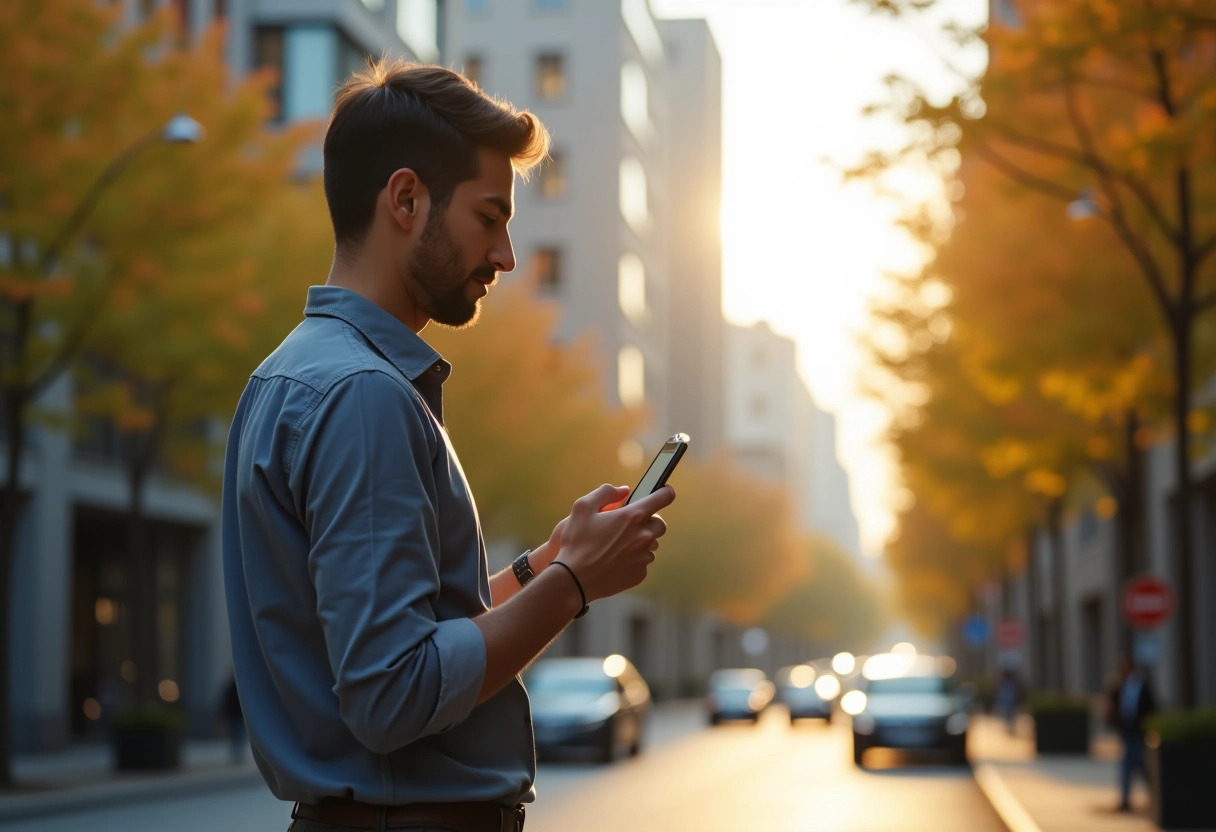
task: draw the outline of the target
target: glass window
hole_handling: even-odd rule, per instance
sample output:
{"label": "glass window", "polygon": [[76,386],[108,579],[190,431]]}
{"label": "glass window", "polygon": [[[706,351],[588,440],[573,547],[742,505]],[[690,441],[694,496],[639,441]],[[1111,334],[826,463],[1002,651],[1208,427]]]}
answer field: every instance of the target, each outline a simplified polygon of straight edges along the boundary
{"label": "glass window", "polygon": [[466,0],[467,6],[466,5],[467,11],[471,14],[483,14],[487,12],[489,4],[488,0]]}
{"label": "glass window", "polygon": [[465,59],[462,69],[462,73],[465,78],[482,87],[483,65],[482,59],[478,56],[470,56]]}
{"label": "glass window", "polygon": [[548,199],[554,199],[564,197],[567,191],[567,179],[565,170],[563,153],[554,151],[541,167],[539,175],[538,184],[542,196]]}
{"label": "glass window", "polygon": [[535,64],[535,77],[536,91],[540,98],[547,100],[554,100],[563,98],[566,93],[566,80],[563,56],[559,54],[542,54],[537,56]]}
{"label": "glass window", "polygon": [[635,320],[643,318],[647,312],[645,266],[639,256],[631,252],[627,252],[621,256],[618,266],[618,297],[621,310],[628,317]]}
{"label": "glass window", "polygon": [[624,122],[634,135],[640,140],[646,139],[650,132],[650,122],[648,104],[648,84],[644,70],[637,62],[629,61],[621,66],[621,111]]}
{"label": "glass window", "polygon": [[626,345],[619,350],[618,357],[618,396],[622,404],[626,406],[638,405],[645,401],[645,359],[640,349],[632,345]]}
{"label": "glass window", "polygon": [[619,175],[619,191],[620,211],[625,220],[637,231],[644,230],[649,219],[646,175],[642,163],[636,157],[628,157],[620,162]]}
{"label": "glass window", "polygon": [[256,69],[271,69],[275,72],[273,84],[267,91],[272,104],[272,121],[281,121],[283,117],[283,91],[282,80],[284,65],[284,31],[282,27],[258,27],[254,33],[254,57],[253,64]]}
{"label": "glass window", "polygon": [[540,289],[551,292],[556,291],[562,283],[562,274],[563,258],[561,249],[554,247],[542,247],[537,249],[533,257],[533,268],[536,275],[537,285]]}

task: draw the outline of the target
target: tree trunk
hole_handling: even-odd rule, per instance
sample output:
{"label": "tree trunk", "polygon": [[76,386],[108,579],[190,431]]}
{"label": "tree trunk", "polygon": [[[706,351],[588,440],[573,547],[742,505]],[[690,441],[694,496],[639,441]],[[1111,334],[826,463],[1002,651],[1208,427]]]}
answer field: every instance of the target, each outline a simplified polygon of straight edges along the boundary
{"label": "tree trunk", "polygon": [[1115,526],[1116,535],[1112,574],[1117,649],[1120,655],[1132,656],[1134,647],[1134,632],[1124,619],[1120,610],[1123,587],[1131,577],[1145,570],[1147,562],[1145,554],[1144,501],[1144,479],[1143,454],[1137,443],[1136,436],[1140,425],[1135,409],[1128,411],[1125,417],[1123,443],[1124,469],[1111,477],[1112,491],[1118,502]]}
{"label": "tree trunk", "polygon": [[16,549],[16,538],[22,498],[19,475],[22,461],[25,432],[22,418],[24,410],[20,397],[11,389],[4,392],[5,439],[7,444],[7,476],[0,497],[0,598],[3,602],[3,608],[0,612],[0,788],[12,785],[11,681],[10,626],[13,593],[12,578]]}
{"label": "tree trunk", "polygon": [[1174,335],[1175,347],[1174,359],[1176,384],[1174,421],[1176,430],[1175,463],[1177,482],[1175,512],[1176,542],[1175,573],[1178,622],[1176,627],[1179,664],[1179,705],[1192,708],[1196,704],[1195,663],[1198,659],[1195,648],[1195,633],[1197,626],[1193,601],[1193,581],[1191,509],[1193,486],[1190,465],[1189,413],[1191,402],[1190,380],[1191,370],[1191,322],[1187,311],[1180,310]]}
{"label": "tree trunk", "polygon": [[1036,545],[1036,529],[1032,527],[1026,531],[1027,559],[1027,602],[1026,647],[1028,651],[1028,662],[1029,672],[1028,687],[1033,688],[1044,687],[1044,675],[1043,657],[1040,650],[1041,640],[1039,621],[1039,575]]}
{"label": "tree trunk", "polygon": [[1066,566],[1064,554],[1062,527],[1063,501],[1057,498],[1050,501],[1046,511],[1052,567],[1053,611],[1053,621],[1055,625],[1055,646],[1053,652],[1054,665],[1053,672],[1055,689],[1059,691],[1065,690],[1066,628]]}

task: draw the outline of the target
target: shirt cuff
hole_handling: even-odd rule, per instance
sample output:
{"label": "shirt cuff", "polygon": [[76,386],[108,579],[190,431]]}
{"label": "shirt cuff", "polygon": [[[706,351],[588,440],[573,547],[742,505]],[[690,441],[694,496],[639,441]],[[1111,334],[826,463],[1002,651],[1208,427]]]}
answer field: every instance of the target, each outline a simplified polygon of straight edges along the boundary
{"label": "shirt cuff", "polygon": [[427,733],[447,731],[464,721],[475,707],[484,679],[486,667],[486,653],[484,639],[479,628],[472,620],[467,618],[441,621],[432,636],[439,658],[441,681],[437,707]]}

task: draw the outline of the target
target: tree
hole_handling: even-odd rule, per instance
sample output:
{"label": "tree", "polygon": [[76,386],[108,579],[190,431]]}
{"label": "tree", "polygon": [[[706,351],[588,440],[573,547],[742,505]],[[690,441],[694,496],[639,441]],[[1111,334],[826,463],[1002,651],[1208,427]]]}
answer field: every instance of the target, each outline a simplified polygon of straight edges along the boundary
{"label": "tree", "polygon": [[[1151,293],[1169,343],[1173,388],[1172,417],[1177,488],[1175,570],[1180,587],[1192,587],[1193,556],[1192,391],[1197,381],[1194,346],[1198,321],[1216,302],[1212,255],[1216,250],[1216,77],[1210,68],[1216,44],[1216,5],[1209,0],[1176,0],[1120,5],[1099,0],[1026,0],[1017,5],[1016,25],[993,19],[984,35],[991,61],[982,78],[962,79],[966,88],[943,105],[935,103],[906,81],[897,82],[896,112],[914,129],[915,142],[899,154],[877,154],[869,161],[872,169],[885,169],[906,157],[941,158],[956,154],[985,161],[1023,189],[1047,195],[1077,212],[1095,215]],[[1185,705],[1195,701],[1195,614],[1189,591],[1179,593],[1182,698]],[[917,12],[928,4],[916,0],[864,0],[877,11],[898,14]],[[963,41],[979,33],[955,32]]]}
{"label": "tree", "polygon": [[[120,27],[121,6],[82,0],[18,0],[0,5],[0,71],[7,81],[0,89],[0,345],[0,418],[4,423],[7,469],[0,501],[0,599],[9,597],[21,497],[21,475],[27,428],[35,400],[81,355],[98,320],[98,309],[115,297],[139,298],[160,288],[167,276],[160,256],[224,218],[217,213],[242,200],[252,212],[269,194],[259,188],[265,180],[247,177],[262,162],[282,158],[299,139],[293,131],[261,134],[268,78],[260,75],[232,84],[220,55],[218,31],[189,51],[176,46],[176,23],[168,9],[140,26]],[[162,127],[186,107],[208,116],[206,152],[160,143]],[[8,661],[0,662],[0,785],[11,783]],[[0,626],[0,644],[8,646],[8,618]]]}

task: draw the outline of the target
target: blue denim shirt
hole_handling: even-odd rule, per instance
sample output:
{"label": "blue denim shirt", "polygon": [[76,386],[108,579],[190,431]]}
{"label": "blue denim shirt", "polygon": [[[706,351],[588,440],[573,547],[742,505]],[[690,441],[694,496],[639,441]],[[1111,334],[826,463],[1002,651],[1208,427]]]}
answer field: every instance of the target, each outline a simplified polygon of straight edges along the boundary
{"label": "blue denim shirt", "polygon": [[375,804],[484,800],[509,805],[532,799],[535,757],[527,696],[518,678],[486,703],[474,708],[486,668],[485,644],[471,619],[491,606],[485,547],[473,498],[442,424],[441,386],[452,370],[418,335],[368,299],[340,287],[311,286],[304,320],[254,372],[238,405],[228,440],[223,491],[223,561],[235,671],[254,756],[271,790],[281,800],[308,802],[337,795]]}

